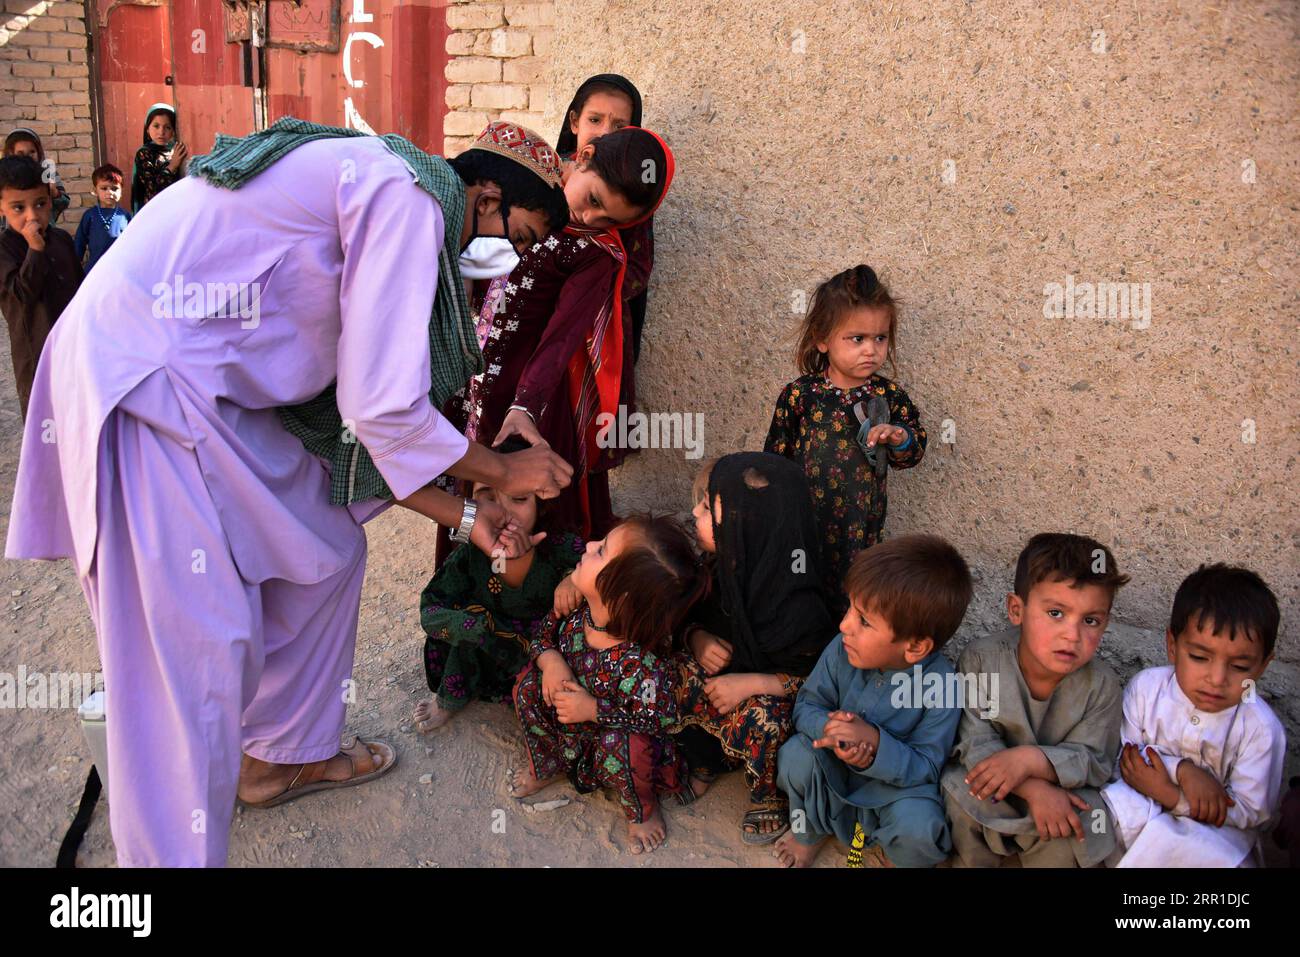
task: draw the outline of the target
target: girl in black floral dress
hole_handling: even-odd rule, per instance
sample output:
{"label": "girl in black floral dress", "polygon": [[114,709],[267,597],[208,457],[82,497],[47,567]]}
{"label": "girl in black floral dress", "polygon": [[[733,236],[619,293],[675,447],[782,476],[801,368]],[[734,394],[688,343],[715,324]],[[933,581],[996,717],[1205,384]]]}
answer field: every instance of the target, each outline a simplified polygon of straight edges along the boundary
{"label": "girl in black floral dress", "polygon": [[910,468],[921,462],[928,439],[914,404],[902,388],[878,372],[887,363],[893,368],[898,306],[870,266],[859,265],[830,278],[814,292],[798,345],[797,362],[801,377],[785,386],[777,402],[764,450],[792,459],[803,467],[812,491],[823,542],[823,566],[836,613],[841,614],[849,607],[842,588],[843,577],[856,554],[883,539],[887,468]]}

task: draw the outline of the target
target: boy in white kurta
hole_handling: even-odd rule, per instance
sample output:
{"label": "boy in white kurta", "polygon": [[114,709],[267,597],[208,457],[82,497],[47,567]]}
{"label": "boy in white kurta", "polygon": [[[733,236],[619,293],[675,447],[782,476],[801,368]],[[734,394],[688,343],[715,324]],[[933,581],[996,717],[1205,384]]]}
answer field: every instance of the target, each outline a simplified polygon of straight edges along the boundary
{"label": "boy in white kurta", "polygon": [[1170,665],[1143,670],[1131,680],[1124,694],[1123,745],[1114,780],[1103,789],[1102,795],[1115,820],[1120,848],[1109,863],[1121,867],[1230,867],[1255,865],[1259,834],[1279,808],[1286,744],[1283,726],[1257,692],[1255,684],[1271,659],[1279,622],[1279,607],[1271,591],[1254,572],[1219,564],[1198,569],[1184,581],[1177,592],[1166,640]]}

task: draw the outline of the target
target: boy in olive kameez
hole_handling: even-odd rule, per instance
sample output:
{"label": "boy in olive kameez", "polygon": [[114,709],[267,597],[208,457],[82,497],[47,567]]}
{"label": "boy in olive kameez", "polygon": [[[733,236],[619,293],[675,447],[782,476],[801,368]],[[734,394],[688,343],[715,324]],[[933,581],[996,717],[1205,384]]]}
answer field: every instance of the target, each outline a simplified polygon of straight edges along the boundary
{"label": "boy in olive kameez", "polygon": [[1099,790],[1109,780],[1120,744],[1122,684],[1111,668],[1095,658],[1116,592],[1129,578],[1119,573],[1110,551],[1092,539],[1077,535],[1045,533],[1033,536],[1018,558],[1014,590],[1006,599],[1011,628],[970,643],[960,656],[959,672],[987,674],[997,693],[992,707],[965,707],[956,746],[942,779],[958,866],[999,866],[1003,858],[1018,854],[1023,867],[1096,867],[1114,848],[1114,832]]}

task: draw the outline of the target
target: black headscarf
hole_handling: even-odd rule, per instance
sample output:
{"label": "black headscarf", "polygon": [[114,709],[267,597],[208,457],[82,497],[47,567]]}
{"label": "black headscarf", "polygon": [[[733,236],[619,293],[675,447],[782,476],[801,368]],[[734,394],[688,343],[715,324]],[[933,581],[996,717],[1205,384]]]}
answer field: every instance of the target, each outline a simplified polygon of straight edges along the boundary
{"label": "black headscarf", "polygon": [[616,74],[600,74],[588,78],[579,87],[565,112],[562,128],[557,139],[557,151],[561,157],[568,158],[577,151],[577,138],[570,128],[570,116],[574,113],[580,114],[595,85],[605,85],[614,87],[628,96],[632,104],[631,126],[642,126],[642,99],[637,87],[624,77]]}
{"label": "black headscarf", "polygon": [[[565,112],[561,130],[557,140],[557,152],[563,158],[569,158],[577,151],[577,138],[570,128],[570,116],[575,113],[580,114],[595,86],[602,85],[613,87],[627,95],[632,103],[631,126],[642,126],[642,100],[640,92],[634,84],[623,76],[615,74],[598,74],[590,77],[580,85]],[[628,301],[628,312],[631,322],[633,363],[639,355],[641,337],[647,309],[648,291],[643,291]],[[653,244],[653,221],[643,225],[646,232],[646,242]]]}
{"label": "black headscarf", "polygon": [[720,497],[722,522],[714,513],[715,569],[719,610],[731,627],[721,636],[734,646],[730,672],[786,673],[803,676],[809,674],[827,644],[837,634],[837,623],[828,609],[820,567],[820,543],[811,493],[802,469],[786,458],[770,453],[744,452],[724,456],[712,468],[708,490],[710,504]]}

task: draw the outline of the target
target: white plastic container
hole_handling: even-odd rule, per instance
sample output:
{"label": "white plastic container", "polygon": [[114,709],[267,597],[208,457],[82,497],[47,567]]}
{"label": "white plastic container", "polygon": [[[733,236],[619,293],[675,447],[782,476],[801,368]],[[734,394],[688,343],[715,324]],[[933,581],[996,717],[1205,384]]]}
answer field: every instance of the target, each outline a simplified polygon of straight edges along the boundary
{"label": "white plastic container", "polygon": [[86,739],[103,788],[102,797],[106,800],[108,792],[108,770],[106,728],[105,695],[104,690],[97,690],[82,702],[78,710],[83,732]]}

